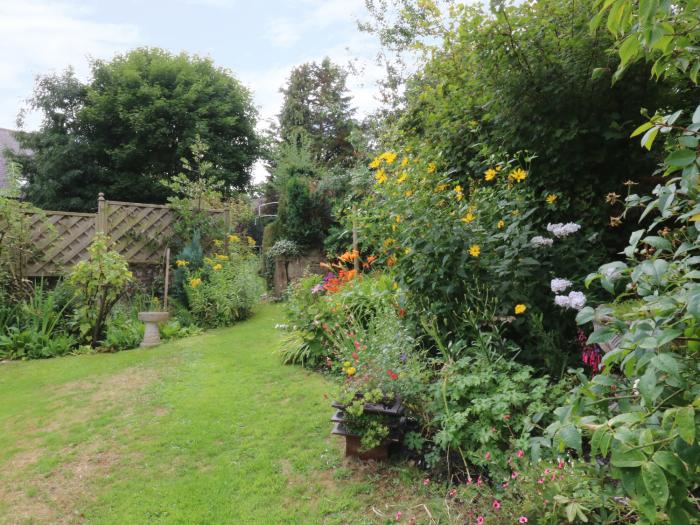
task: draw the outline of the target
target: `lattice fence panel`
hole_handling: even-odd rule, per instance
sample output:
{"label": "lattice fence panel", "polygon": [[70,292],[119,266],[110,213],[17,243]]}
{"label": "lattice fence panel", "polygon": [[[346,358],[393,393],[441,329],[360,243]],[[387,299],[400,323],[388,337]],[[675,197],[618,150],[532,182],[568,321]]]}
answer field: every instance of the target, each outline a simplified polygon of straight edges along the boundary
{"label": "lattice fence panel", "polygon": [[45,212],[41,214],[29,214],[27,223],[32,235],[32,240],[38,254],[27,266],[26,274],[30,276],[52,276],[61,275],[79,261],[87,257],[87,248],[90,244],[94,236],[96,228],[96,214],[58,212]]}
{"label": "lattice fence panel", "polygon": [[114,241],[116,249],[131,263],[155,264],[161,262],[168,241],[173,233],[172,224],[175,219],[171,210],[165,206],[106,201],[106,232]]}

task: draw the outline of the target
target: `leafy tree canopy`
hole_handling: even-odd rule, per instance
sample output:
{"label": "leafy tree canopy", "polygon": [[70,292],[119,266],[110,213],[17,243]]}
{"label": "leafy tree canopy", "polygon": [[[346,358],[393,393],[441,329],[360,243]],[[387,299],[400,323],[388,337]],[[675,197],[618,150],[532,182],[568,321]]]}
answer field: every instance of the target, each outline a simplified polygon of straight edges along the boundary
{"label": "leafy tree canopy", "polygon": [[158,48],[139,48],[108,61],[93,61],[91,80],[85,85],[76,79],[72,71],[39,78],[29,108],[43,113],[43,122],[39,133],[21,133],[22,146],[33,151],[33,156],[19,156],[27,180],[26,193],[29,200],[42,207],[67,210],[90,210],[96,206],[96,196],[100,191],[113,200],[164,203],[171,190],[158,181],[171,178],[181,171],[182,158],[192,160],[192,146],[199,136],[208,147],[207,159],[211,164],[210,177],[221,183],[224,196],[243,188],[250,182],[250,167],[258,155],[259,141],[255,131],[256,113],[249,91],[227,70],[215,67],[211,60],[185,54],[174,55]]}

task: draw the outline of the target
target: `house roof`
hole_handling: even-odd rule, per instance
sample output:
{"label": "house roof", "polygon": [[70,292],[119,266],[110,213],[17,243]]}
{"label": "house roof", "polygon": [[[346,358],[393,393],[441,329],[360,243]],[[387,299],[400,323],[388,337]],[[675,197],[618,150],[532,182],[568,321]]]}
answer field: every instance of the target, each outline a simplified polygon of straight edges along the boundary
{"label": "house roof", "polygon": [[19,153],[20,147],[15,135],[15,131],[3,128],[0,128],[0,188],[5,188],[8,183],[8,173],[7,160],[3,154],[4,150],[8,150]]}

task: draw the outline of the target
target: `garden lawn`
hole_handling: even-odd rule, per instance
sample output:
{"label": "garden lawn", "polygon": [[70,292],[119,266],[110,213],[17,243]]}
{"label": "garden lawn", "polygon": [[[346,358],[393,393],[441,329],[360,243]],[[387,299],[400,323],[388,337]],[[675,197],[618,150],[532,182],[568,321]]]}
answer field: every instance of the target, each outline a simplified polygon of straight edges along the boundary
{"label": "garden lawn", "polygon": [[[259,307],[252,319],[234,326],[150,349],[0,364],[0,523],[86,523],[105,524],[180,523],[185,524],[384,523],[400,509],[406,518],[416,514],[419,523],[429,522],[420,489],[420,472],[395,465],[378,466],[343,460],[341,439],[329,434],[331,409],[325,395],[331,393],[334,385],[319,374],[281,364],[276,353],[282,339],[273,326],[282,319],[280,307],[268,305]],[[441,502],[434,500],[427,505],[439,509]]]}

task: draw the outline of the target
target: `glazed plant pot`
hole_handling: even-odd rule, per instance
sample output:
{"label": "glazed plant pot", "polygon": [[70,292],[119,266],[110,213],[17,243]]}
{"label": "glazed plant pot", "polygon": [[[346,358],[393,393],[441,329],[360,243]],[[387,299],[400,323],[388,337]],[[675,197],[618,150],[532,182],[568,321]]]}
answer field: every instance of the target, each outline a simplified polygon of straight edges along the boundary
{"label": "glazed plant pot", "polygon": [[158,323],[168,320],[170,316],[170,312],[138,312],[138,319],[145,323],[144,337],[139,347],[144,347],[144,348],[156,346],[161,343],[158,326]]}
{"label": "glazed plant pot", "polygon": [[361,436],[351,433],[346,424],[345,405],[335,401],[331,406],[337,409],[331,420],[334,424],[331,434],[345,436],[345,457],[355,457],[359,459],[380,461],[388,458],[389,444],[401,442],[406,420],[400,398],[398,397],[386,403],[365,403],[364,408],[365,414],[379,418],[389,429],[389,435],[379,446],[369,449],[363,449],[361,443]]}

